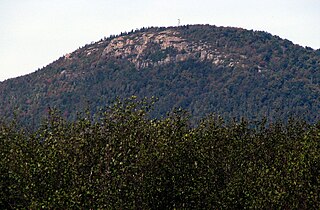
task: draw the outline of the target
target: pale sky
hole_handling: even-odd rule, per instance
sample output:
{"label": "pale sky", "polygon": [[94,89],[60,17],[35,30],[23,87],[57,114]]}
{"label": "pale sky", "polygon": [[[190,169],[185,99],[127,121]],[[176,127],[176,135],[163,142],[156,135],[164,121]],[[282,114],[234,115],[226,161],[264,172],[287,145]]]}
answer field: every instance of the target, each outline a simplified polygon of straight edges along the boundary
{"label": "pale sky", "polygon": [[62,56],[75,50],[84,45],[108,36],[138,28],[153,26],[176,26],[181,19],[181,25],[190,24],[208,24],[220,26],[230,26],[265,31],[291,41],[302,46],[308,46],[316,49],[320,49],[320,0],[161,0],[157,1],[153,0],[0,0],[0,81],[10,78],[30,73],[47,65]]}

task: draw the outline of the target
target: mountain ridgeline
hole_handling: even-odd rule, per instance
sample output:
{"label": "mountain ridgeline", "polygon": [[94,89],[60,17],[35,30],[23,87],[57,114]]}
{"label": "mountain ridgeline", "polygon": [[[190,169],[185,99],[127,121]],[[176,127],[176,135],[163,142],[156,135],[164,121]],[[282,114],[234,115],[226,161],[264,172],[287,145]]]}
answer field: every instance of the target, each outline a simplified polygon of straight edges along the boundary
{"label": "mountain ridgeline", "polygon": [[31,120],[38,123],[47,111],[48,107],[56,107],[69,119],[75,118],[77,111],[89,106],[93,111],[109,103],[118,97],[125,98],[135,95],[140,98],[156,96],[158,99],[151,114],[156,117],[162,116],[175,107],[181,107],[187,110],[194,119],[198,119],[210,113],[216,113],[227,118],[234,117],[245,117],[251,119],[266,117],[272,120],[276,118],[285,119],[293,115],[301,117],[312,122],[319,120],[320,106],[320,50],[314,50],[308,47],[304,48],[291,42],[265,32],[248,30],[239,28],[221,27],[206,25],[190,25],[178,27],[159,27],[144,28],[116,36],[112,36],[84,46],[73,52],[62,57],[45,67],[31,74],[8,80],[0,83],[0,113],[2,117],[11,119],[15,113],[20,120],[27,123]]}

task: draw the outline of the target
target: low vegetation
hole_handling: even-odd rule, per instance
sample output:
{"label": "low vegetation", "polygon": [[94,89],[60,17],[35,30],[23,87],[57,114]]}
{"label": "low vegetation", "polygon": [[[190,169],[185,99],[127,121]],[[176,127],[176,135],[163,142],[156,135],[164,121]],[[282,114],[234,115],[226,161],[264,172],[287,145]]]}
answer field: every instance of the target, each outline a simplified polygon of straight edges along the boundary
{"label": "low vegetation", "polygon": [[268,121],[250,122],[245,120],[224,122],[221,117],[212,115],[202,119],[197,125],[190,126],[189,116],[183,110],[175,110],[162,119],[150,119],[148,115],[152,101],[148,99],[139,101],[134,97],[128,100],[116,102],[93,116],[89,111],[78,115],[77,119],[71,122],[66,120],[55,110],[50,110],[48,117],[36,131],[22,130],[15,122],[0,124],[0,209],[246,209],[320,209],[320,123],[309,124],[301,120],[291,119],[284,123],[279,121],[272,122]]}

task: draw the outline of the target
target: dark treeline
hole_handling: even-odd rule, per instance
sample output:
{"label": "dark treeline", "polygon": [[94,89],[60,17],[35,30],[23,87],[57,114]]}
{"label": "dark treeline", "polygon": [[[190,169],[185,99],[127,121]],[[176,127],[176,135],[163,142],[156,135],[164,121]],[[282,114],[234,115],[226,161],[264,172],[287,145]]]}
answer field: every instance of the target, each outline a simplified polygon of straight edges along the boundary
{"label": "dark treeline", "polygon": [[252,123],[245,120],[225,122],[220,117],[208,116],[196,125],[191,127],[189,117],[184,111],[178,110],[172,112],[165,118],[152,120],[148,116],[150,102],[146,100],[139,101],[133,98],[123,102],[117,101],[114,105],[102,110],[92,118],[90,113],[78,115],[77,119],[71,122],[64,120],[58,112],[52,110],[48,117],[36,131],[29,132],[18,127],[15,122],[0,124],[0,209],[182,209],[242,209],[246,208],[259,209],[320,209],[320,124],[309,124],[301,120],[290,120],[286,123],[261,121]]}

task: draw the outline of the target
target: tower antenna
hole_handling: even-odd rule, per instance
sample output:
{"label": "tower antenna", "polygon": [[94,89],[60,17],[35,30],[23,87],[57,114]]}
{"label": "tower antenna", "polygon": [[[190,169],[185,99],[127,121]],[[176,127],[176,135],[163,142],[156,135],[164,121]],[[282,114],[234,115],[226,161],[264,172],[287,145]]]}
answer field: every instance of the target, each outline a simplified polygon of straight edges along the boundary
{"label": "tower antenna", "polygon": [[178,26],[180,26],[180,19],[178,19]]}

